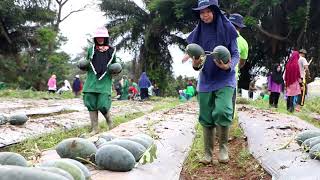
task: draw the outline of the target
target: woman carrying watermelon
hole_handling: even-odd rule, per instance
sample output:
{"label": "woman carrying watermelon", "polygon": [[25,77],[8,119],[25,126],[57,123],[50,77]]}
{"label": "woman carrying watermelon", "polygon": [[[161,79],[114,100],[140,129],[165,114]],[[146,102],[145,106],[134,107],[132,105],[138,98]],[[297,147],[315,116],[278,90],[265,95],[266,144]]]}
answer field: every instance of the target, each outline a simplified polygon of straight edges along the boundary
{"label": "woman carrying watermelon", "polygon": [[[194,43],[200,45],[204,51],[213,51],[214,48],[221,45],[227,48],[230,52],[231,56],[228,61],[221,59],[216,59],[211,56],[207,56],[204,63],[201,62],[202,58],[197,59],[191,56],[193,68],[196,70],[200,70],[199,84],[198,88],[199,92],[199,107],[200,105],[199,122],[203,127],[205,156],[201,163],[208,164],[213,162],[213,148],[215,141],[216,127],[219,135],[219,148],[218,161],[222,163],[226,163],[229,161],[228,150],[228,136],[229,128],[232,123],[233,117],[233,111],[232,98],[236,85],[235,68],[239,61],[239,54],[237,46],[237,39],[238,35],[236,30],[229,20],[224,16],[219,8],[218,0],[198,0],[198,6],[192,10],[199,16],[199,23],[188,37],[187,40],[188,44]],[[225,49],[219,57],[222,57],[229,52]],[[186,56],[183,60],[187,59]]]}
{"label": "woman carrying watermelon", "polygon": [[87,73],[87,78],[84,85],[83,90],[83,94],[84,103],[87,108],[89,112],[91,122],[92,130],[90,134],[91,135],[97,134],[99,132],[98,115],[98,110],[103,114],[110,129],[112,128],[112,121],[110,117],[111,99],[112,78],[111,73],[108,72],[108,68],[110,64],[116,63],[116,57],[115,55],[116,49],[109,45],[109,34],[107,29],[103,27],[97,29],[94,35],[94,45],[88,49],[87,59],[90,63]]}

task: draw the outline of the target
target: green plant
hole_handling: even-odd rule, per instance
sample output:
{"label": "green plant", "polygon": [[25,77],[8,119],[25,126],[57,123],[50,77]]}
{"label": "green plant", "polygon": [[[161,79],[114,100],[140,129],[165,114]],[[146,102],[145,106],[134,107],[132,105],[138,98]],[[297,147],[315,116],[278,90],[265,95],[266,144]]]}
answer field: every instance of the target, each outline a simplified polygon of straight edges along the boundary
{"label": "green plant", "polygon": [[237,162],[240,167],[242,167],[246,166],[248,161],[251,159],[251,155],[248,149],[244,148],[239,152],[239,154],[237,158]]}
{"label": "green plant", "polygon": [[62,94],[61,95],[57,94],[48,94],[47,92],[43,91],[34,91],[30,89],[28,90],[20,90],[18,89],[14,90],[10,89],[7,89],[0,91],[0,97],[5,98],[10,98],[29,99],[69,99],[74,98],[74,96],[72,92],[65,92]]}

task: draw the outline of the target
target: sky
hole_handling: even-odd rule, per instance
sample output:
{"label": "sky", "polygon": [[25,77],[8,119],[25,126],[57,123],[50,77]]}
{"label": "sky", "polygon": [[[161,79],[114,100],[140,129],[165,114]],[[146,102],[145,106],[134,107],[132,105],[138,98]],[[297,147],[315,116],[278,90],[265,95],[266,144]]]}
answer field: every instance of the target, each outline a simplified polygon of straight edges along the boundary
{"label": "sky", "polygon": [[[79,9],[89,3],[97,4],[87,8],[83,11],[75,13],[70,16],[64,21],[61,23],[60,27],[62,35],[68,38],[67,43],[62,46],[61,49],[66,52],[73,58],[84,50],[81,49],[87,45],[87,39],[90,33],[92,35],[96,28],[103,26],[107,23],[106,17],[104,15],[100,10],[97,5],[100,2],[97,0],[69,0],[66,4],[63,11],[64,15],[73,10]],[[180,75],[190,77],[198,77],[198,72],[194,71],[190,61],[184,64],[180,63],[184,53],[175,45],[168,47],[173,58],[173,64],[172,64],[175,77]],[[118,51],[117,54],[123,61],[128,61],[132,60],[133,56],[130,52]],[[134,0],[141,8],[144,4],[139,0]]]}

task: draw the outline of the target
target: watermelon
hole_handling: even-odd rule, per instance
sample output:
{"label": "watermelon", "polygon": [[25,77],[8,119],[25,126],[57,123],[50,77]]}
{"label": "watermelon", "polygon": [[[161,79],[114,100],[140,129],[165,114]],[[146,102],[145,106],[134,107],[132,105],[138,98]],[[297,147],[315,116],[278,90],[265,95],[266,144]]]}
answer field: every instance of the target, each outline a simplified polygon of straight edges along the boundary
{"label": "watermelon", "polygon": [[82,59],[78,61],[77,66],[80,70],[84,71],[88,71],[90,65],[90,61],[89,61],[85,59]]}
{"label": "watermelon", "polygon": [[35,168],[25,167],[13,166],[9,166],[5,165],[7,166],[0,166],[0,174],[1,180],[70,180],[65,177],[55,173],[45,171]]}
{"label": "watermelon", "polygon": [[296,140],[296,142],[300,145],[306,140],[313,137],[320,136],[320,131],[318,130],[308,130],[304,131],[298,134],[295,140]]}
{"label": "watermelon", "polygon": [[85,159],[89,158],[91,155],[96,153],[97,149],[95,145],[90,141],[86,139],[80,138],[68,138],[70,139],[66,139],[59,143],[56,147],[56,151],[61,158],[69,158],[77,160],[80,160],[76,158],[79,157]]}
{"label": "watermelon", "polygon": [[310,149],[314,146],[320,143],[320,138],[318,135],[318,137],[313,139],[310,143],[309,147]]}
{"label": "watermelon", "polygon": [[316,159],[320,160],[320,144],[318,144],[314,146],[310,149],[309,153],[310,157],[310,158],[315,159]]}
{"label": "watermelon", "polygon": [[42,162],[44,163],[40,164],[40,167],[55,167],[63,170],[69,173],[74,179],[75,180],[85,180],[85,176],[81,169],[77,166],[72,163],[66,161],[62,159],[57,159],[57,160]]}
{"label": "watermelon", "polygon": [[186,54],[187,54],[192,58],[194,57],[195,59],[199,59],[201,55],[202,56],[205,56],[205,53],[202,47],[197,44],[192,43],[192,44],[187,45],[185,52],[186,50]]}
{"label": "watermelon", "polygon": [[101,138],[102,138],[106,140],[106,141],[110,141],[116,138],[117,137],[111,134],[102,134],[98,137]]}
{"label": "watermelon", "polygon": [[129,171],[134,168],[136,162],[134,157],[129,151],[122,147],[121,146],[108,144],[104,146],[99,149],[98,150],[95,157],[95,161],[99,168],[106,170],[114,171],[123,172]]}
{"label": "watermelon", "polygon": [[[309,151],[311,147],[311,143],[319,139],[320,141],[320,136],[315,136],[317,137],[313,137],[305,140],[301,145],[304,150],[308,152]],[[319,140],[318,142],[320,142]]]}
{"label": "watermelon", "polygon": [[0,114],[0,125],[3,125],[7,123],[8,122],[8,118],[5,116]]}
{"label": "watermelon", "polygon": [[136,142],[124,139],[116,139],[107,143],[107,144],[111,144],[120,146],[128,150],[134,157],[136,161],[140,161],[139,160],[143,154],[146,150],[146,148],[142,145]]}
{"label": "watermelon", "polygon": [[214,48],[212,53],[214,57],[215,60],[223,60],[221,61],[226,64],[230,61],[228,60],[231,60],[231,55],[229,51],[226,47],[219,45],[221,46],[218,46]]}
{"label": "watermelon", "polygon": [[61,160],[71,163],[75,165],[79,168],[80,168],[84,175],[86,180],[90,180],[91,178],[91,174],[87,167],[81,163],[75,160],[66,158],[65,158],[61,159]]}
{"label": "watermelon", "polygon": [[140,133],[142,134],[137,134],[132,137],[134,138],[138,137],[136,138],[141,138],[145,140],[149,143],[151,144],[155,142],[154,141],[152,137],[146,134]]}
{"label": "watermelon", "polygon": [[58,168],[54,167],[36,167],[36,168],[41,170],[44,171],[49,172],[60,175],[64,177],[69,180],[74,180],[73,176],[68,173],[68,172]]}
{"label": "watermelon", "polygon": [[9,122],[11,125],[22,125],[26,123],[28,119],[27,115],[23,113],[19,114],[17,114],[10,117]]}
{"label": "watermelon", "polygon": [[121,73],[122,69],[122,67],[120,63],[112,63],[112,64],[108,66],[108,70],[109,74],[116,75],[120,73]]}
{"label": "watermelon", "polygon": [[27,161],[24,157],[19,154],[11,152],[0,152],[0,164],[3,165],[7,165],[22,166],[27,167]]}
{"label": "watermelon", "polygon": [[129,137],[125,138],[122,139],[125,139],[136,142],[142,145],[147,149],[152,145],[152,142],[149,141],[140,137]]}
{"label": "watermelon", "polygon": [[97,148],[98,149],[102,147],[105,143],[108,143],[106,142],[108,141],[103,138],[99,138],[98,140],[94,142],[94,143]]}

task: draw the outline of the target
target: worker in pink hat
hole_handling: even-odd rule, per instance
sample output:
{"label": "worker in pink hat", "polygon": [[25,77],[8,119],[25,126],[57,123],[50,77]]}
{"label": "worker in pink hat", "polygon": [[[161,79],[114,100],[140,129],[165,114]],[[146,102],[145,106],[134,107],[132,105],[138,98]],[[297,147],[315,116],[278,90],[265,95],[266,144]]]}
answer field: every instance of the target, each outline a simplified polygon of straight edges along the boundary
{"label": "worker in pink hat", "polygon": [[113,128],[112,121],[110,116],[111,100],[112,76],[108,71],[108,67],[113,63],[116,63],[116,58],[115,54],[116,50],[114,47],[110,46],[109,39],[109,34],[107,29],[103,27],[97,29],[94,35],[93,42],[94,40],[94,45],[88,49],[87,59],[90,63],[87,73],[87,78],[84,85],[83,90],[83,95],[84,103],[87,108],[89,112],[91,122],[92,130],[90,135],[94,135],[99,133],[98,115],[98,110],[102,113],[106,120],[109,129]]}

